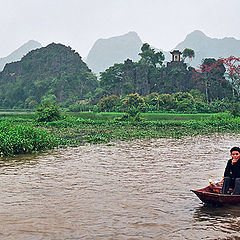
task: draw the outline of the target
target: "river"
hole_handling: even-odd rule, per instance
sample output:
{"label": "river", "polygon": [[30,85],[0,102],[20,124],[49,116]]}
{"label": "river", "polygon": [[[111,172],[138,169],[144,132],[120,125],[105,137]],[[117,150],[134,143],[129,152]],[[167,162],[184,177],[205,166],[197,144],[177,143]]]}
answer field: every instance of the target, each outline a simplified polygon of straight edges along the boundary
{"label": "river", "polygon": [[26,240],[53,239],[62,240],[91,239],[234,239],[240,239],[240,207],[213,207],[204,205],[190,190],[205,187],[208,183],[208,179],[221,179],[226,163],[229,158],[229,148],[240,144],[240,135],[229,135],[186,137],[178,139],[137,140],[130,142],[117,142],[107,145],[93,145],[49,151],[42,154],[23,155],[18,157],[5,159],[0,162],[0,187],[1,191],[0,208],[0,239],[13,240]]}

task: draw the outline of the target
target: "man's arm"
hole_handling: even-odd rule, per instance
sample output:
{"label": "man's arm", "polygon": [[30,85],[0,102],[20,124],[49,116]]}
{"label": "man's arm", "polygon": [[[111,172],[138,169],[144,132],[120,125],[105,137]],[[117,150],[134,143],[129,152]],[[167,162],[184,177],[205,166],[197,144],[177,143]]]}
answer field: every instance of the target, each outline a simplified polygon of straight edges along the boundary
{"label": "man's arm", "polygon": [[225,169],[224,173],[224,177],[228,177],[226,176],[230,177],[231,161],[229,160]]}

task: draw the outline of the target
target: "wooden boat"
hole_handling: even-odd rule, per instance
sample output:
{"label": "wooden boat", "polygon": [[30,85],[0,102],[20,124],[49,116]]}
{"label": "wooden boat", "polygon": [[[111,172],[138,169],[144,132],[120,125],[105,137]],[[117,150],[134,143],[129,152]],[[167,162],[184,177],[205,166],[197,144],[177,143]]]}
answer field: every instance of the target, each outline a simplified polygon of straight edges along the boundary
{"label": "wooden boat", "polygon": [[215,184],[210,184],[210,185],[204,188],[196,190],[190,190],[195,193],[201,201],[208,204],[219,205],[233,205],[240,204],[240,195],[231,195],[232,189],[230,189],[230,193],[228,194],[221,194],[222,183],[220,182],[219,182]]}

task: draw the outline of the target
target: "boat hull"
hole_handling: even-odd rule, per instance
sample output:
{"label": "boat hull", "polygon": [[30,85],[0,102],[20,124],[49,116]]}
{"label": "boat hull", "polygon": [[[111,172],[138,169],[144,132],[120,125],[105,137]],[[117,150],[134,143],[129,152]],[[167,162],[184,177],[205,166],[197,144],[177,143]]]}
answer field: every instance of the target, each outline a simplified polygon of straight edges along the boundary
{"label": "boat hull", "polygon": [[222,194],[220,193],[221,189],[221,183],[219,183],[213,186],[210,185],[210,186],[200,189],[196,190],[190,190],[195,193],[201,201],[208,204],[219,205],[233,205],[240,204],[240,195]]}

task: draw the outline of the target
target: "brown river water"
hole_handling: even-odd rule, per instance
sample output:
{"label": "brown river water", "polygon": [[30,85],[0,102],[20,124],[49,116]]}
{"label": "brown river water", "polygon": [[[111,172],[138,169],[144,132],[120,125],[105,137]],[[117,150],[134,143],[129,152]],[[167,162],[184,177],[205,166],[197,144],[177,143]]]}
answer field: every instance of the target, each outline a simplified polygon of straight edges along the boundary
{"label": "brown river water", "polygon": [[211,137],[201,136],[177,139],[138,140],[131,142],[116,142],[110,145],[95,145],[49,151],[43,154],[18,156],[0,162],[0,186],[1,192],[0,203],[0,239],[19,240],[30,240],[49,239],[66,240],[89,239],[232,239],[240,239],[240,206],[226,207],[205,206],[190,190],[205,187],[210,179],[221,179],[226,163],[229,158],[229,148],[240,144],[240,135],[216,135]]}

